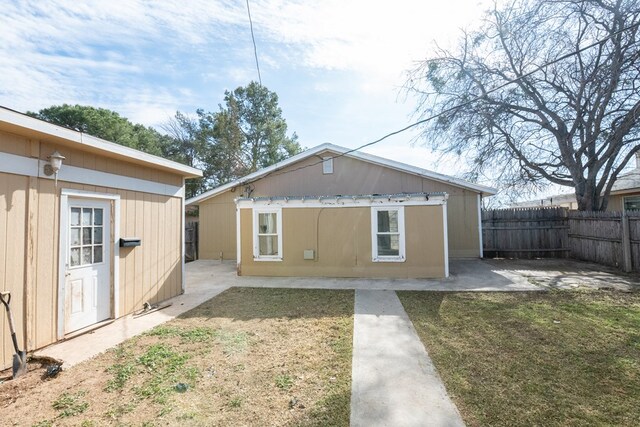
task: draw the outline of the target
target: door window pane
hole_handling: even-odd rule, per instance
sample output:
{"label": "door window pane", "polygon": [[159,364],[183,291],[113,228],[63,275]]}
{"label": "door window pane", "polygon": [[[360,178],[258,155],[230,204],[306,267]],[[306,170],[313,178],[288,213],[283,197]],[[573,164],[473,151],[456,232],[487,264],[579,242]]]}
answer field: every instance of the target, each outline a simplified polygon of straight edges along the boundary
{"label": "door window pane", "polygon": [[82,213],[82,225],[88,226],[92,225],[92,209],[90,208],[83,208]]}
{"label": "door window pane", "polygon": [[87,227],[82,229],[82,244],[85,245],[91,245],[91,230],[93,230],[89,227]]}
{"label": "door window pane", "polygon": [[72,248],[70,251],[70,265],[72,266],[76,266],[80,265],[80,248]]}
{"label": "door window pane", "polygon": [[103,225],[104,219],[104,208],[79,207],[70,207],[69,236],[69,267],[89,265],[95,263],[101,263],[104,261],[105,241],[105,230]]}
{"label": "door window pane", "polygon": [[82,265],[91,264],[92,262],[92,248],[90,247],[83,247],[82,250]]}
{"label": "door window pane", "polygon": [[70,233],[70,245],[73,246],[78,246],[81,244],[80,239],[80,233],[81,229],[79,228],[71,228]]}
{"label": "door window pane", "polygon": [[96,263],[101,263],[103,260],[103,247],[101,246],[94,246],[94,255],[93,262]]}
{"label": "door window pane", "polygon": [[101,227],[96,227],[92,230],[94,230],[93,237],[93,243],[96,244],[101,244],[103,241],[103,228]]}
{"label": "door window pane", "polygon": [[94,225],[98,225],[97,226],[103,225],[103,209],[96,208],[95,210],[94,208]]}
{"label": "door window pane", "polygon": [[72,226],[76,226],[80,225],[80,217],[81,209],[79,208],[71,208],[71,212],[70,225]]}

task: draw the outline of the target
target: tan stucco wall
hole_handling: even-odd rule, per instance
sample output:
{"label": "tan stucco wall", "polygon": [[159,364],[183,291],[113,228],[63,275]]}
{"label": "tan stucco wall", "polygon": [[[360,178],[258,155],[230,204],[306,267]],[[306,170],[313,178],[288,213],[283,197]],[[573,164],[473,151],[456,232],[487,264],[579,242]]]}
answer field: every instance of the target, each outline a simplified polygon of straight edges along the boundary
{"label": "tan stucco wall", "polygon": [[[351,195],[358,194],[417,192],[445,192],[449,194],[448,207],[448,234],[450,257],[480,257],[480,246],[478,228],[478,193],[378,165],[347,157],[334,158],[334,174],[322,174],[322,164],[315,164],[322,158],[336,153],[327,152],[315,157],[304,160],[249,184],[252,189],[251,196]],[[225,259],[235,259],[235,227],[235,209],[234,198],[248,196],[243,185],[234,192],[228,191],[200,203],[200,221],[201,235],[199,252],[202,259],[218,259],[222,251]],[[281,174],[286,171],[294,172]]]}
{"label": "tan stucco wall", "polygon": [[[146,301],[154,303],[180,294],[182,281],[181,258],[182,198],[59,181],[56,188],[52,180],[0,172],[0,267],[0,290],[12,291],[12,304],[21,346],[25,337],[28,351],[40,348],[57,341],[58,266],[60,197],[62,188],[120,195],[120,236],[125,237],[140,237],[143,245],[133,248],[121,248],[119,260],[119,315],[122,316],[141,308]],[[49,155],[53,147],[15,135],[0,132],[0,151],[34,158]],[[170,179],[142,170],[135,172],[127,165],[115,170],[109,168],[119,165],[95,156],[89,161],[80,167],[98,170],[98,165],[107,165],[105,171],[116,173],[127,171],[143,179],[155,177],[156,182],[174,183],[179,181],[174,175]],[[13,351],[6,323],[6,315],[0,316],[0,369],[10,365]],[[68,157],[64,164],[80,165],[80,155],[65,148],[63,154]]]}
{"label": "tan stucco wall", "polygon": [[[389,277],[400,278],[445,277],[443,206],[406,206],[404,210],[406,237],[406,262],[372,262],[371,211],[369,207],[311,208],[282,208],[283,261],[253,261],[253,235],[252,208],[241,208],[241,256],[240,275],[277,276],[363,277]],[[303,252],[306,248],[316,250],[316,260],[303,260]]]}
{"label": "tan stucco wall", "polygon": [[234,192],[228,191],[218,196],[210,199],[200,204],[199,209],[199,259],[236,259],[236,206],[234,199],[238,194]]}

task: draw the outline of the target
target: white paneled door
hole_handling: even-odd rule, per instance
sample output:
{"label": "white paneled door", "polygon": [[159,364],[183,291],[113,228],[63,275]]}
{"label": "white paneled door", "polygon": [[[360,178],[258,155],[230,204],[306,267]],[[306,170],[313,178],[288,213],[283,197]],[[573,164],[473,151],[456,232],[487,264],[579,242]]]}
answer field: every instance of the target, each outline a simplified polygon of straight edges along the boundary
{"label": "white paneled door", "polygon": [[60,230],[66,234],[65,287],[65,333],[70,333],[97,323],[111,317],[111,297],[110,286],[111,258],[110,254],[111,222],[110,214],[111,206],[109,201],[101,200],[79,199],[69,198],[66,221],[61,222],[66,225],[66,230]]}

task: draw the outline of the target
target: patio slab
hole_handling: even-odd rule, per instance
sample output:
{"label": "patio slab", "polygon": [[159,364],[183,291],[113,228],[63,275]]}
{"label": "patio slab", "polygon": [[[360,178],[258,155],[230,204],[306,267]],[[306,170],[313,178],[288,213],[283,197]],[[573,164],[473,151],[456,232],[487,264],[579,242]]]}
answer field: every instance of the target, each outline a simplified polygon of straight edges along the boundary
{"label": "patio slab", "polygon": [[277,277],[237,276],[235,261],[198,260],[187,265],[189,273],[207,276],[212,284],[222,284],[226,286],[278,288],[337,289],[397,290],[470,291],[534,291],[543,289],[515,271],[495,267],[491,264],[481,259],[460,259],[450,261],[450,277],[445,279],[396,279],[374,278],[335,278],[313,277]]}

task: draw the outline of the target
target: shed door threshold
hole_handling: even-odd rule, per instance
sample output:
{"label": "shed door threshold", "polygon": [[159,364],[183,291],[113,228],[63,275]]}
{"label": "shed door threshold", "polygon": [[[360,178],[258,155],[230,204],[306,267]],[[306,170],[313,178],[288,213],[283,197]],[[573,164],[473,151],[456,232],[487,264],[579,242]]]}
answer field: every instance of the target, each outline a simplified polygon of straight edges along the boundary
{"label": "shed door threshold", "polygon": [[106,319],[106,320],[99,322],[79,330],[70,333],[64,336],[64,341],[80,336],[93,331],[100,328],[108,325],[114,322],[116,319]]}

